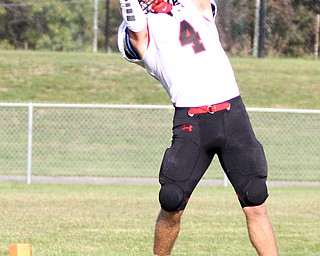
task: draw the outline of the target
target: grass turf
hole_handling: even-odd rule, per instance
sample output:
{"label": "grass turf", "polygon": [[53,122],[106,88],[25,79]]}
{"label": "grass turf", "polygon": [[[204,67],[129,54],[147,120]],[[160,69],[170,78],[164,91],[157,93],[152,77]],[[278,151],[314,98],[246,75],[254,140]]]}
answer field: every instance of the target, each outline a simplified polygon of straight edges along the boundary
{"label": "grass turf", "polygon": [[[26,51],[0,51],[0,69],[1,73],[0,84],[0,102],[23,102],[88,103],[143,104],[171,104],[165,91],[157,81],[149,76],[143,68],[125,61],[118,53],[108,54],[98,53],[94,54],[84,53],[42,52]],[[271,58],[261,59],[232,57],[231,59],[243,98],[248,107],[270,107],[316,109],[320,109],[320,66],[318,61],[311,59],[289,59]]]}
{"label": "grass turf", "polygon": [[[109,255],[152,255],[153,229],[158,210],[157,195],[158,187],[152,186],[42,185],[0,184],[0,255],[7,255],[8,244],[16,242],[32,242],[34,255],[82,256]],[[148,104],[169,104],[168,98],[161,86],[141,68],[126,62],[117,54],[56,53],[21,51],[0,51],[0,102],[95,103]],[[248,240],[243,215],[230,188],[206,187],[198,187],[183,218],[181,234],[176,244],[173,255],[256,255]],[[271,107],[320,109],[320,66],[318,62],[310,59],[267,59],[231,58],[244,100],[248,107]],[[318,236],[320,225],[319,210],[319,188],[283,188],[271,188],[271,196],[268,201],[270,214],[278,240],[281,255],[320,255],[320,244]]]}
{"label": "grass turf", "polygon": [[[122,176],[128,173],[138,176],[156,176],[164,148],[169,144],[171,125],[171,114],[147,110],[137,118],[130,111],[122,112],[120,121],[118,112],[90,111],[81,110],[81,117],[74,116],[74,112],[38,109],[35,113],[34,129],[33,174],[42,175],[44,171],[56,175],[79,175],[79,169],[85,169],[86,174],[97,176]],[[12,102],[105,103],[136,104],[169,104],[168,98],[163,88],[140,67],[127,62],[117,53],[103,54],[20,51],[1,51],[0,58],[0,101]],[[310,59],[261,59],[232,57],[231,59],[245,103],[249,107],[320,108],[320,66],[317,61]],[[319,115],[305,115],[302,122],[300,116],[291,114],[263,114],[264,120],[257,112],[251,115],[257,135],[265,146],[270,166],[270,178],[276,180],[296,180],[297,175],[307,181],[319,180],[318,163],[319,136],[314,133],[319,127]],[[0,133],[0,138],[5,148],[0,154],[0,164],[3,168],[3,175],[24,175],[27,137],[27,109],[9,109],[2,108],[0,112],[1,117],[9,128],[8,132]],[[147,133],[140,133],[146,122],[154,129],[149,129]],[[115,161],[113,157],[122,154],[126,152],[121,161]],[[287,155],[285,160],[277,160],[281,152]],[[223,173],[219,172],[209,178],[221,178]],[[143,164],[134,161],[140,153]],[[123,120],[130,124],[130,133],[126,132],[127,126]],[[109,131],[100,136],[101,127]],[[109,164],[101,166],[102,161]],[[87,156],[78,159],[81,154]],[[158,139],[154,142],[155,133]],[[80,141],[84,148],[79,147]]]}
{"label": "grass turf", "polygon": [[[0,223],[0,255],[7,255],[8,244],[18,242],[30,242],[35,256],[45,255],[49,256],[53,255],[66,256],[75,255],[79,256],[124,255],[152,255],[153,231],[159,207],[157,200],[158,186],[124,185],[35,185],[13,184],[0,184],[0,210],[1,214]],[[183,217],[180,235],[174,247],[173,255],[241,255],[245,256],[256,255],[248,239],[243,213],[231,188],[213,187],[198,187],[195,192]],[[318,187],[271,187],[268,202],[269,213],[273,223],[281,255],[303,255],[314,256],[320,254],[319,230],[320,195]]]}

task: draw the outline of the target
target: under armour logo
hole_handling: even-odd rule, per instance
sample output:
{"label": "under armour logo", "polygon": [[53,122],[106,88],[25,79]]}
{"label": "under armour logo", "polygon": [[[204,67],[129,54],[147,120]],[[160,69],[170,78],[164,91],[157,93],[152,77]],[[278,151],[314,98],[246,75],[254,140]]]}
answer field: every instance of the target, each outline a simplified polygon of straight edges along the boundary
{"label": "under armour logo", "polygon": [[185,131],[192,132],[193,128],[193,126],[192,125],[186,126],[188,125],[183,125],[181,129],[183,131]]}

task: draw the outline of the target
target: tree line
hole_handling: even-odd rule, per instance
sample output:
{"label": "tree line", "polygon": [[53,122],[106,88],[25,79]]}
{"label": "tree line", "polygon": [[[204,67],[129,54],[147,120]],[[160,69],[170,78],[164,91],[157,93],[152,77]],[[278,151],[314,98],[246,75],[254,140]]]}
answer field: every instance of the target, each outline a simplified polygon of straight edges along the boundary
{"label": "tree line", "polygon": [[[1,0],[0,5],[0,49],[21,49],[63,51],[92,51],[94,29],[93,25],[94,11],[94,0],[44,0],[40,2],[36,0]],[[265,38],[264,45],[268,56],[301,56],[313,54],[315,39],[316,14],[320,14],[320,0],[266,0],[264,27]],[[217,23],[223,45],[229,53],[241,55],[251,55],[254,43],[256,0],[216,0],[219,10]],[[117,29],[122,19],[120,15],[118,0],[99,0],[98,17],[98,50],[103,51],[109,50],[117,51]]]}
{"label": "tree line", "polygon": [[[264,46],[267,55],[272,56],[299,56],[310,55],[314,53],[315,38],[316,30],[316,15],[320,13],[320,0],[265,0],[265,17],[263,25],[265,35]],[[222,6],[222,15],[218,16],[220,20],[218,20],[221,37],[225,48],[229,51],[236,54],[245,55],[252,54],[255,23],[255,16],[256,0],[246,1],[248,0],[216,0]]]}

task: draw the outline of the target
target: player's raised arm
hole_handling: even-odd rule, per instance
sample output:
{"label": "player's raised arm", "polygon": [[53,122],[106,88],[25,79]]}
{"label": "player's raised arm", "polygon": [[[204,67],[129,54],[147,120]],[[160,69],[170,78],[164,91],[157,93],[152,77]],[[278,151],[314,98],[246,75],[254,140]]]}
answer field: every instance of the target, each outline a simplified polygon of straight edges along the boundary
{"label": "player's raised arm", "polygon": [[146,16],[141,7],[138,0],[120,0],[120,5],[122,16],[126,25],[128,29],[128,34],[131,46],[133,47],[134,51],[138,54],[140,58],[142,58],[146,49],[148,32],[147,31],[147,23]]}

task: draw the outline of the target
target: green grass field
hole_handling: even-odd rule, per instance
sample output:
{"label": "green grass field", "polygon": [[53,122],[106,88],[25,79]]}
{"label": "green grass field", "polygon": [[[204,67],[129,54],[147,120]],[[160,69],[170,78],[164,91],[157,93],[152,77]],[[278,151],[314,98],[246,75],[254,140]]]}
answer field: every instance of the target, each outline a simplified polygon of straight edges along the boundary
{"label": "green grass field", "polygon": [[[121,112],[121,119],[117,111],[97,111],[81,110],[81,116],[75,117],[75,111],[61,111],[54,109],[37,109],[34,114],[33,175],[63,175],[122,176],[127,175],[141,177],[156,177],[164,148],[170,144],[172,111],[139,111],[139,114],[129,111]],[[141,68],[127,62],[118,54],[60,53],[24,51],[0,51],[0,102],[95,103],[138,104],[170,104],[167,96],[162,87]],[[257,59],[232,57],[231,61],[234,67],[243,98],[248,107],[273,107],[315,109],[320,109],[320,62],[310,59]],[[318,170],[320,137],[316,132],[319,128],[319,115],[308,115],[303,118],[290,114],[266,114],[252,113],[251,117],[257,134],[265,146],[270,166],[270,179],[277,180],[304,180],[310,181],[319,180]],[[26,109],[0,109],[0,114],[10,131],[0,134],[0,139],[5,147],[0,153],[0,165],[3,175],[25,175],[27,114]],[[222,172],[209,172],[208,178],[222,178]],[[148,123],[152,129],[146,128],[144,123]],[[130,123],[130,133],[125,132]],[[114,158],[118,156],[123,156],[118,161]],[[78,169],[86,171],[81,174]],[[136,162],[138,155],[141,160]],[[281,156],[286,155],[285,160]]]}
{"label": "green grass field", "polygon": [[[34,256],[103,256],[152,255],[153,230],[158,211],[158,186],[98,185],[53,185],[0,183],[0,256],[8,256],[8,244],[19,242],[31,242]],[[123,60],[119,54],[57,53],[24,51],[0,51],[0,102],[75,103],[150,104],[170,105],[166,94],[159,84],[142,69]],[[187,255],[252,256],[256,254],[249,241],[246,230],[244,216],[231,188],[215,187],[197,187],[183,218],[181,232],[172,255]],[[84,121],[69,119],[68,113],[50,117],[49,111],[39,110],[37,118],[49,116],[45,124],[38,125],[34,153],[40,152],[35,159],[35,174],[41,175],[47,164],[52,162],[59,174],[65,174],[61,162],[73,167],[77,175],[77,165],[93,167],[103,159],[91,157],[93,145],[98,146],[104,157],[125,152],[124,156],[132,160],[139,142],[148,145],[142,152],[146,161],[158,166],[146,166],[157,171],[160,159],[154,159],[157,152],[164,149],[163,138],[171,132],[160,127],[170,125],[169,120],[162,121],[151,119],[160,128],[158,144],[151,145],[147,135],[145,139],[123,136],[112,151],[101,147],[108,142],[109,136],[116,137],[122,131],[109,121],[109,131],[102,140],[95,137],[100,127],[90,127],[89,137],[80,134],[76,138],[71,132],[68,141],[56,131],[65,131],[62,122],[65,118],[73,129],[93,123],[95,118],[101,119],[102,113],[86,113]],[[320,109],[320,63],[310,59],[259,59],[231,57],[244,101],[248,107],[268,107]],[[320,256],[320,192],[319,187],[271,187],[268,206],[282,256]],[[0,139],[6,150],[0,161],[0,166],[14,174],[16,169],[26,169],[25,160],[18,163],[14,161],[19,157],[25,158],[26,147],[18,143],[27,140],[18,120],[26,113],[0,111],[1,119],[10,125],[10,135],[0,132]],[[310,132],[316,130],[320,122],[318,117],[307,121],[310,125],[304,132],[273,127],[273,122],[256,124],[255,128],[259,134],[277,134],[290,145],[296,140],[301,141],[300,148],[304,149],[309,146]],[[319,172],[313,170],[317,162],[320,142],[318,135],[314,140],[314,148],[297,152],[303,160],[310,163],[309,180],[319,179]],[[75,149],[79,141],[88,145],[84,152],[75,152],[87,155],[79,161],[67,163],[68,159],[63,159],[66,153]],[[291,154],[287,162],[281,162],[271,168],[288,172],[288,168],[299,166],[299,158]],[[273,148],[282,149],[281,143],[263,138],[267,147],[272,151],[267,157],[276,157],[277,153]],[[144,173],[141,165],[135,163],[127,166],[131,171]],[[139,120],[146,117],[139,116],[136,120],[134,129],[140,130]],[[118,170],[117,161],[110,168]],[[285,122],[297,122],[290,118]],[[49,141],[41,141],[45,136]],[[56,161],[60,156],[63,161]],[[305,161],[302,166],[309,166]],[[281,120],[286,116],[280,115]]]}
{"label": "green grass field", "polygon": [[[71,103],[103,103],[136,104],[171,104],[164,90],[156,80],[152,78],[139,66],[127,62],[117,53],[110,54],[68,53],[24,51],[0,51],[0,102],[38,102]],[[244,100],[248,107],[270,107],[316,109],[320,109],[320,62],[312,59],[281,59],[277,58],[271,59],[261,59],[232,57],[231,59]]]}
{"label": "green grass field", "polygon": [[[98,185],[34,185],[12,184],[0,184],[0,256],[7,256],[8,244],[19,242],[31,242],[34,256],[64,256],[141,255],[152,255],[153,231],[155,222],[158,212],[158,186]],[[256,255],[248,240],[243,213],[231,188],[213,187],[205,187],[201,186],[196,189],[183,218],[181,232],[172,255],[194,255],[245,256]],[[268,201],[269,213],[273,223],[281,256],[315,256],[320,255],[320,242],[319,238],[320,220],[320,192],[318,187],[271,187]]]}

